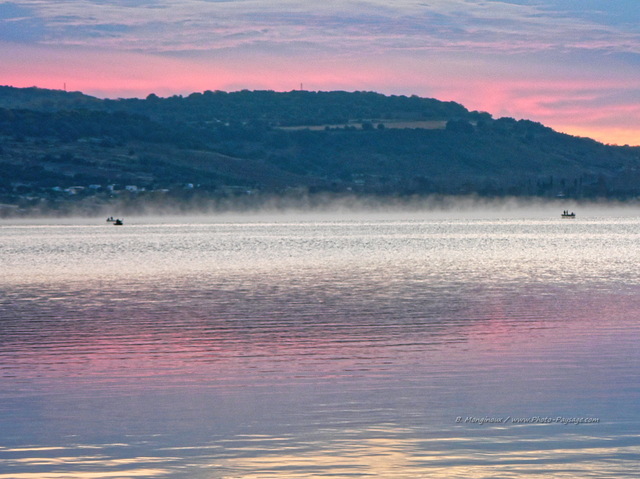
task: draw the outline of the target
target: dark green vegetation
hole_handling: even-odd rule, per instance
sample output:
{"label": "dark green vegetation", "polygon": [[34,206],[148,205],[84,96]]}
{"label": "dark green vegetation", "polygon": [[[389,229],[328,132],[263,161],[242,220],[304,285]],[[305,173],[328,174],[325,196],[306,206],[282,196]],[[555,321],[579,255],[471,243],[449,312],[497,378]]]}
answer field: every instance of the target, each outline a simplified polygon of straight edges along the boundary
{"label": "dark green vegetation", "polygon": [[268,197],[308,197],[321,193],[402,197],[437,194],[449,195],[518,196],[631,199],[640,195],[640,148],[611,146],[559,133],[536,122],[506,118],[494,119],[487,113],[471,112],[459,104],[410,96],[388,96],[367,92],[288,92],[256,91],[195,93],[185,97],[102,100],[75,92],[0,87],[0,201],[3,213],[96,211],[113,202],[132,208],[182,204],[191,207],[237,203],[258,203]]}

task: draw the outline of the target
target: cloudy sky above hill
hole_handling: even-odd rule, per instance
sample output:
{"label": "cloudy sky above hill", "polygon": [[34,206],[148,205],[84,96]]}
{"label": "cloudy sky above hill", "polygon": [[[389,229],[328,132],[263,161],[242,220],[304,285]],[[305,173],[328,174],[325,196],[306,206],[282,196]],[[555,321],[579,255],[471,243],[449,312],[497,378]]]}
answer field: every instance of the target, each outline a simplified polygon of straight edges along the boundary
{"label": "cloudy sky above hill", "polygon": [[367,90],[390,94],[410,94],[456,101],[471,109],[487,111],[496,117],[505,116],[535,120],[561,131],[618,144],[640,144],[640,0],[399,0],[394,2],[374,0],[321,1],[261,0],[18,0],[0,3],[0,84],[76,90],[102,97],[143,97],[152,92],[162,96],[208,90],[270,89],[284,92],[302,87],[309,90]]}

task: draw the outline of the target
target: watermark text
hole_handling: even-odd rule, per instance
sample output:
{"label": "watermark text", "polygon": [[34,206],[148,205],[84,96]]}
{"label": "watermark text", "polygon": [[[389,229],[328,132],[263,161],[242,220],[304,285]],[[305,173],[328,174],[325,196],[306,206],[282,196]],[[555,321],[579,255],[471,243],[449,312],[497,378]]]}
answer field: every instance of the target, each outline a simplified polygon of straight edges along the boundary
{"label": "watermark text", "polygon": [[566,425],[595,424],[601,422],[600,418],[594,417],[575,417],[553,416],[541,416],[519,417],[505,416],[507,417],[479,416],[457,416],[454,421],[459,424],[484,425],[537,424],[559,424]]}

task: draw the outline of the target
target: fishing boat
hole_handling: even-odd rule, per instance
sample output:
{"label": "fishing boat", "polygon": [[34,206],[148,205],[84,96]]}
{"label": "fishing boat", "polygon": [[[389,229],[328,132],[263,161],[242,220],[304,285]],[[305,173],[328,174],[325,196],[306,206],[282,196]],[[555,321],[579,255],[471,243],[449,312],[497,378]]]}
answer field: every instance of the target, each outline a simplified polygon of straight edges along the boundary
{"label": "fishing boat", "polygon": [[571,212],[571,214],[568,210],[564,210],[561,216],[563,218],[575,218],[575,216],[576,216],[574,212]]}

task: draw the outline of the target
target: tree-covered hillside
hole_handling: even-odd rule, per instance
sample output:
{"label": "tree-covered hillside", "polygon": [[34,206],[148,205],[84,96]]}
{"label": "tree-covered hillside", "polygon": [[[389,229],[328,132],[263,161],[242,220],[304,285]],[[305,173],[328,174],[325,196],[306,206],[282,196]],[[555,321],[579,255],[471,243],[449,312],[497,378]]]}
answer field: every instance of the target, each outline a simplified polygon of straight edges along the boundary
{"label": "tree-covered hillside", "polygon": [[132,99],[102,100],[79,93],[31,88],[20,89],[11,87],[0,87],[0,107],[12,109],[26,109],[40,111],[54,111],[86,109],[113,112],[118,111],[141,114],[157,120],[180,122],[211,122],[234,123],[262,122],[272,126],[289,126],[339,124],[355,120],[371,119],[436,120],[455,118],[475,118],[479,114],[470,112],[461,105],[453,102],[445,102],[413,96],[388,96],[371,92],[325,92],[293,91],[286,93],[270,91],[242,91],[236,92],[210,91],[166,98],[151,94],[145,99]]}
{"label": "tree-covered hillside", "polygon": [[471,112],[459,104],[410,96],[388,96],[367,92],[207,92],[161,99],[153,94],[144,99],[102,100],[75,92],[0,87],[0,202],[5,215],[36,210],[68,210],[72,205],[90,211],[110,202],[126,200],[129,205],[157,202],[200,201],[238,198],[249,195],[257,201],[263,196],[322,193],[401,196],[439,194],[465,194],[628,199],[639,195],[640,148],[608,146],[592,140],[561,134],[535,122],[506,118],[494,119],[487,113]]}

